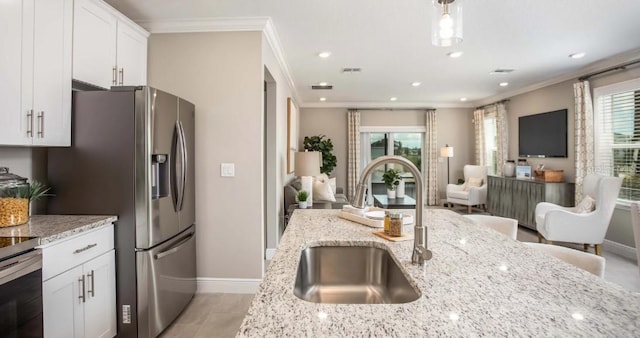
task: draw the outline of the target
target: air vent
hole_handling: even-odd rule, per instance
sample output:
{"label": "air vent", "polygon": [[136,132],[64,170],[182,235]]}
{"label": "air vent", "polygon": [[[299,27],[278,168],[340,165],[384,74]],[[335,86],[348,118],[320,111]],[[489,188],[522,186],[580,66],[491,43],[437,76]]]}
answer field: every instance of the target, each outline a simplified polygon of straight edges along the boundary
{"label": "air vent", "polygon": [[312,85],[312,89],[317,90],[330,90],[334,87],[331,85]]}
{"label": "air vent", "polygon": [[361,72],[361,68],[355,67],[346,67],[348,68],[343,68],[342,71],[344,73],[356,73]]}
{"label": "air vent", "polygon": [[489,73],[492,74],[507,74],[512,72],[516,70],[513,69],[496,69]]}

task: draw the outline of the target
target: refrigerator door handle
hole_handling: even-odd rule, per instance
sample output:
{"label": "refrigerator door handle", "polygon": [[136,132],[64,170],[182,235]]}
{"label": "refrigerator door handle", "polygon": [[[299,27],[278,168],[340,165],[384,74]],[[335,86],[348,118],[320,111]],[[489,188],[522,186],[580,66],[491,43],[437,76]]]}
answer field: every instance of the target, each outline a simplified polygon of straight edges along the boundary
{"label": "refrigerator door handle", "polygon": [[181,186],[180,191],[181,189],[180,197],[178,203],[178,211],[181,211],[183,209],[183,205],[184,199],[187,180],[188,165],[187,149],[186,138],[184,130],[182,123],[178,120],[179,131],[180,130],[181,154],[182,167],[181,178]]}
{"label": "refrigerator door handle", "polygon": [[176,241],[178,243],[172,244],[170,248],[163,251],[155,255],[154,254],[154,259],[158,260],[163,258],[164,257],[172,254],[178,251],[184,245],[194,236],[195,232],[191,231],[193,232],[190,232],[180,239]]}
{"label": "refrigerator door handle", "polygon": [[178,186],[176,171],[177,167],[177,160],[178,142],[180,142],[180,131],[178,123],[176,122],[172,138],[171,153],[171,174],[170,176],[171,194],[174,210],[175,212],[179,211],[178,204],[180,200],[180,196],[178,195],[182,192]]}

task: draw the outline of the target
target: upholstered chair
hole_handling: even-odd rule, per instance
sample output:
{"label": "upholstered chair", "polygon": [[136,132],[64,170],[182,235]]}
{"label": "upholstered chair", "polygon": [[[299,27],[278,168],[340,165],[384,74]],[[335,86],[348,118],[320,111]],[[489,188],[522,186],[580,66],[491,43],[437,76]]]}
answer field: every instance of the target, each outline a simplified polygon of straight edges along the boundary
{"label": "upholstered chair", "polygon": [[448,184],[446,188],[446,197],[448,203],[466,205],[469,213],[471,214],[472,206],[482,206],[486,205],[487,195],[487,167],[475,165],[465,165],[463,169],[465,183],[461,185],[452,184]]}
{"label": "upholstered chair", "polygon": [[495,216],[483,215],[465,215],[466,218],[471,220],[476,223],[490,228],[507,236],[515,240],[517,239],[518,221],[515,219]]}
{"label": "upholstered chair", "polygon": [[548,254],[593,274],[602,278],[604,278],[605,268],[605,258],[599,256],[573,249],[561,246],[537,243],[522,243],[528,246],[535,249]]}
{"label": "upholstered chair", "polygon": [[[544,239],[550,244],[555,241],[584,244],[585,251],[590,245],[594,245],[596,254],[601,256],[601,246],[603,242],[615,207],[623,178],[602,176],[595,174],[589,174],[584,178],[583,191],[584,200],[575,207],[564,207],[548,202],[538,203],[535,210],[535,216],[539,242]],[[595,200],[592,204],[596,209],[585,208],[584,203],[590,199]]]}
{"label": "upholstered chair", "polygon": [[633,202],[630,204],[631,212],[631,221],[633,229],[637,258],[637,262],[640,272],[640,202]]}

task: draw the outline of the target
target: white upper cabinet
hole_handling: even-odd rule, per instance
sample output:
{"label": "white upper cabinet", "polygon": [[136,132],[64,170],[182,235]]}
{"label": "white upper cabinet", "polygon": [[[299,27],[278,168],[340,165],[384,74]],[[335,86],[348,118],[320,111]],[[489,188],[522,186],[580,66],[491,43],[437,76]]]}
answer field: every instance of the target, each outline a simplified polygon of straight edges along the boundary
{"label": "white upper cabinet", "polygon": [[0,39],[2,46],[0,56],[0,71],[3,75],[0,79],[0,118],[3,122],[0,126],[0,145],[39,146],[69,146],[71,137],[71,73],[73,6],[73,0],[8,0],[0,2],[0,22],[4,22],[0,30]]}
{"label": "white upper cabinet", "polygon": [[96,0],[76,0],[74,5],[73,70],[73,79],[101,87],[106,88],[116,85],[146,85],[147,45],[148,32],[143,29],[102,1]]}

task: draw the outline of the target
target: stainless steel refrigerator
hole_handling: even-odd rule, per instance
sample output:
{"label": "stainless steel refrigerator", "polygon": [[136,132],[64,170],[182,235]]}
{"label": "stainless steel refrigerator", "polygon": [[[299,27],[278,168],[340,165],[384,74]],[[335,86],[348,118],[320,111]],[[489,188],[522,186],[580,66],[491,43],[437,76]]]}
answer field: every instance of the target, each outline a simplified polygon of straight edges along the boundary
{"label": "stainless steel refrigerator", "polygon": [[54,196],[48,201],[48,214],[114,214],[119,217],[115,227],[118,337],[156,337],[181,313],[196,291],[194,131],[194,105],[178,97],[151,87],[114,87],[109,91],[85,91],[73,93],[72,132],[72,146],[68,148],[52,148],[48,150],[48,182],[53,188]]}

